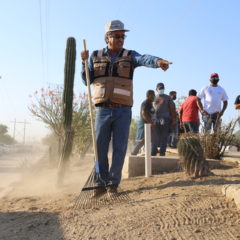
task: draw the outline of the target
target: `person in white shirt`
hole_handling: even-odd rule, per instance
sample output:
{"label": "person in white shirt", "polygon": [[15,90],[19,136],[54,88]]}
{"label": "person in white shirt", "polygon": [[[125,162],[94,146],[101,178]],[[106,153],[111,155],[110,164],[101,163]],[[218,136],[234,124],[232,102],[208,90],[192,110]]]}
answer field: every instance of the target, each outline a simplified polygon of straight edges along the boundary
{"label": "person in white shirt", "polygon": [[[197,97],[198,97],[198,101],[197,101],[199,109],[201,113],[205,131],[210,131],[213,126],[213,130],[219,129],[218,128],[218,127],[221,121],[220,120],[226,109],[228,104],[228,97],[225,91],[222,87],[218,85],[219,79],[219,77],[217,73],[212,73],[210,76],[210,80],[211,84],[202,88],[198,94]],[[220,106],[223,101],[223,107]],[[201,100],[203,100],[203,106],[201,101]]]}

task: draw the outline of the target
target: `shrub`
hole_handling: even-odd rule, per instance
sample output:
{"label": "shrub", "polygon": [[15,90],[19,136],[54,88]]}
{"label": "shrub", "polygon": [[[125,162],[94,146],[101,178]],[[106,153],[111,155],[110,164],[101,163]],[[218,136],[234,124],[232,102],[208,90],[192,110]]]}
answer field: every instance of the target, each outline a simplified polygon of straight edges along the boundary
{"label": "shrub", "polygon": [[234,139],[234,134],[233,134],[237,120],[233,121],[233,120],[226,124],[222,124],[212,133],[206,131],[199,134],[201,144],[204,150],[205,156],[206,158],[215,159],[219,159],[223,156],[227,146],[231,145],[233,143]]}
{"label": "shrub", "polygon": [[135,144],[136,135],[137,131],[137,124],[139,119],[137,118],[133,118],[131,122],[129,136],[129,145],[132,146]]}

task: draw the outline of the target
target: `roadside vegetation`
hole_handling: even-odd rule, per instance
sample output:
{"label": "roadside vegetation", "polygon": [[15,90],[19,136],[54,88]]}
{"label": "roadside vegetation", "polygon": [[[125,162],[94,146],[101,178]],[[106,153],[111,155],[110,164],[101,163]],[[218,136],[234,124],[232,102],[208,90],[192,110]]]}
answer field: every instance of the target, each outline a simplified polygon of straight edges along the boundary
{"label": "roadside vegetation", "polygon": [[0,124],[0,144],[4,144],[11,145],[16,143],[16,142],[8,133],[8,127],[6,125]]}
{"label": "roadside vegetation", "polygon": [[[31,99],[31,103],[28,108],[34,117],[46,124],[46,126],[50,129],[51,133],[43,139],[43,143],[47,144],[52,155],[57,156],[57,160],[61,151],[64,137],[63,120],[63,110],[62,112],[63,105],[62,98],[63,92],[63,88],[59,87],[52,89],[49,87],[46,89],[43,88],[38,91],[35,91],[34,94],[29,96]],[[73,152],[77,153],[82,156],[84,156],[91,146],[92,142],[90,124],[90,119],[88,105],[87,94],[83,93],[85,94],[74,95],[73,110],[73,115],[72,124],[74,131]]]}

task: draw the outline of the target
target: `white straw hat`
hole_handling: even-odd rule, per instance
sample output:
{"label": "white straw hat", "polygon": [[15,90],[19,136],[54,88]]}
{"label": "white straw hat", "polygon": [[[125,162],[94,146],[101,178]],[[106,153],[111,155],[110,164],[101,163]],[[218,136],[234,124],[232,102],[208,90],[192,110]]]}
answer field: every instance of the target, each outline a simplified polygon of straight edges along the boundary
{"label": "white straw hat", "polygon": [[108,33],[106,32],[119,31],[130,31],[126,29],[124,29],[124,24],[119,20],[113,20],[111,21],[105,25],[105,32]]}

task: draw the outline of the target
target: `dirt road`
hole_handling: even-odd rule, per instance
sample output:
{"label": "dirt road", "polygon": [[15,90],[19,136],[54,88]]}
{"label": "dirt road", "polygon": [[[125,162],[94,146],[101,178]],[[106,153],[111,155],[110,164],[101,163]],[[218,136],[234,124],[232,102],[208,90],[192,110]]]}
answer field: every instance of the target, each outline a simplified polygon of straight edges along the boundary
{"label": "dirt road", "polygon": [[[141,177],[123,180],[121,186],[122,190],[128,193],[131,200],[127,202],[117,203],[110,202],[110,204],[102,206],[96,206],[91,209],[81,209],[73,210],[73,205],[80,191],[80,185],[84,182],[82,172],[89,170],[90,164],[81,162],[80,166],[76,166],[69,172],[65,187],[58,189],[53,187],[55,172],[48,170],[40,171],[27,175],[19,185],[7,196],[0,200],[0,239],[14,240],[19,239],[55,240],[59,239],[66,240],[93,239],[100,240],[133,240],[137,239],[148,240],[154,239],[167,240],[192,240],[213,240],[223,240],[240,239],[240,213],[233,202],[229,202],[221,195],[221,189],[224,184],[240,183],[240,172],[238,168],[229,167],[213,170],[216,175],[199,180],[190,179],[182,172],[162,174],[147,178]],[[40,191],[34,191],[39,186]]]}

